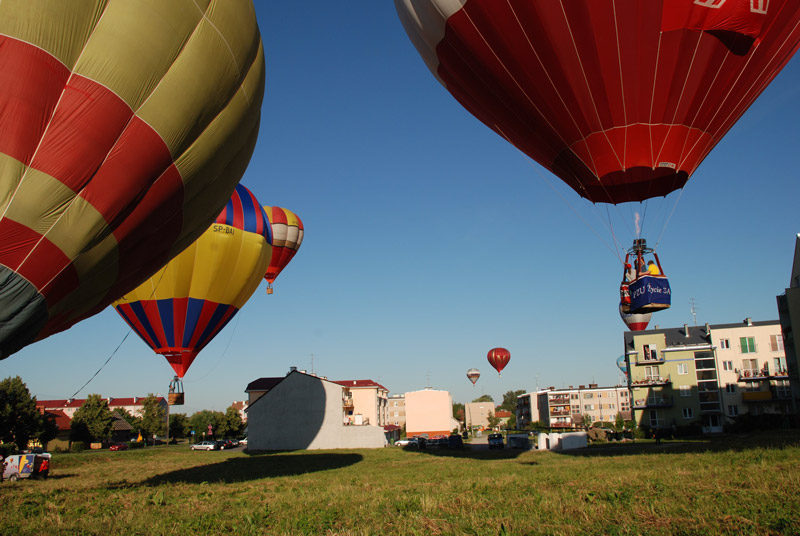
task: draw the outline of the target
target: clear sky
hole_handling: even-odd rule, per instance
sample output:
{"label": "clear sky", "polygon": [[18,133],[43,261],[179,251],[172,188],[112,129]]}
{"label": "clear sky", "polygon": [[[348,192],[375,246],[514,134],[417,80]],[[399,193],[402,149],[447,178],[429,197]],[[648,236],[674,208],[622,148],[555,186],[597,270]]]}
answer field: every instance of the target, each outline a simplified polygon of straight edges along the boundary
{"label": "clear sky", "polygon": [[[606,213],[585,201],[466,112],[431,75],[404,32],[391,1],[256,2],[266,56],[267,79],[259,141],[243,182],[263,204],[287,207],[303,218],[306,237],[296,257],[275,282],[275,293],[267,297],[265,281],[233,321],[200,354],[185,377],[186,405],[172,411],[223,410],[235,400],[244,400],[246,383],[262,376],[283,376],[292,365],[335,379],[374,379],[395,394],[430,387],[451,391],[455,402],[467,402],[485,393],[499,402],[507,390],[597,383],[608,386],[620,380],[615,360],[622,353],[624,326],[617,311],[621,270],[610,232],[597,217]],[[689,300],[695,303],[697,324],[777,319],[776,297],[788,286],[796,234],[800,232],[798,162],[800,150],[800,56],[789,65],[713,151],[689,181],[658,244],[658,253],[673,288],[672,309],[653,316],[651,326],[674,327],[694,323]],[[164,358],[155,355],[110,308],[69,330],[32,345],[0,363],[0,377],[20,375],[38,399],[70,397],[114,354],[110,361],[78,396],[94,393],[117,397],[165,393],[173,372]],[[674,196],[648,204],[644,235],[652,245],[661,233],[662,222],[674,205]],[[486,352],[497,345],[508,348],[513,356],[501,379],[487,362]],[[615,236],[627,247],[633,236],[633,209],[613,210],[626,221],[615,225]],[[473,366],[482,371],[474,388],[464,374]]]}

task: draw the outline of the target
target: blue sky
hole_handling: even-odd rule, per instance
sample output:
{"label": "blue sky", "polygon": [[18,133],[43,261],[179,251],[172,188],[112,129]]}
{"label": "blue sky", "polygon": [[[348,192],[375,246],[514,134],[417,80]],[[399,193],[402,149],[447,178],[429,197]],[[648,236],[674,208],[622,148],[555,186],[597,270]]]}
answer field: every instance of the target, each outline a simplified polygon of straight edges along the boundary
{"label": "blue sky", "polygon": [[[599,221],[606,211],[593,207],[466,112],[434,79],[407,38],[391,2],[360,1],[348,2],[256,2],[266,56],[267,78],[259,143],[242,182],[265,204],[287,207],[302,217],[307,234],[298,254],[275,282],[275,294],[266,296],[264,282],[237,316],[198,357],[184,379],[187,404],[173,411],[224,410],[233,400],[244,400],[246,383],[261,376],[282,376],[292,366],[312,371],[333,379],[374,379],[396,393],[431,387],[450,391],[459,403],[490,393],[499,402],[506,390],[596,383],[610,385],[620,378],[614,361],[622,352],[624,327],[617,313],[620,268],[610,233]],[[671,327],[694,323],[689,302],[695,300],[697,324],[778,319],[775,297],[788,285],[796,235],[800,230],[797,156],[800,140],[800,59],[796,57],[712,152],[689,181],[657,247],[673,289],[672,309],[655,315],[650,324]],[[120,397],[166,392],[173,370],[130,331],[111,308],[63,333],[37,343],[0,362],[0,377],[20,375],[39,399],[69,397],[85,383],[125,340],[106,366],[77,396],[93,393]],[[660,231],[674,203],[673,197],[648,204],[645,236],[652,245]],[[486,361],[486,352],[497,345],[508,348],[513,356],[501,379]],[[626,247],[632,238],[633,211],[613,209],[628,222],[615,224],[615,234]],[[483,375],[474,388],[464,375],[473,366]]]}

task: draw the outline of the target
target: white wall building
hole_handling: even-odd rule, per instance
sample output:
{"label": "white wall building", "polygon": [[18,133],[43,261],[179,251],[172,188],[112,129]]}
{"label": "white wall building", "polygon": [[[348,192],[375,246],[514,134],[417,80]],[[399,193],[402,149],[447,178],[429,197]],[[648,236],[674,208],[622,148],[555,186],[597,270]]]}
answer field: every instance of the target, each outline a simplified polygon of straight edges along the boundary
{"label": "white wall building", "polygon": [[430,437],[437,435],[449,435],[452,430],[459,427],[458,421],[452,417],[452,396],[448,391],[436,390],[428,388],[422,390],[405,393],[406,421],[406,437],[412,437],[426,433]]}
{"label": "white wall building", "polygon": [[346,399],[345,390],[341,385],[315,376],[292,370],[287,376],[277,383],[248,407],[248,451],[359,448],[381,448],[387,443],[383,428],[375,425],[350,425],[345,410]]}

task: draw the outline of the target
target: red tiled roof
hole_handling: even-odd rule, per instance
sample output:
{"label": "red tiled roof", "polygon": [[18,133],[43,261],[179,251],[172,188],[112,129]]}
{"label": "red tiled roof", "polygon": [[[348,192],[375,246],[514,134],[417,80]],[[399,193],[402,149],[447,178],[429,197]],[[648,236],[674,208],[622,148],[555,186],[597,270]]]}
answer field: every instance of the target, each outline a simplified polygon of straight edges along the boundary
{"label": "red tiled roof", "polygon": [[[84,404],[87,399],[69,399],[41,400],[37,400],[36,404],[38,408],[46,408],[50,409],[63,408],[78,408]],[[141,406],[146,397],[135,397],[116,398],[112,397],[108,403],[108,407],[133,406]],[[164,397],[155,397],[159,401],[165,401]],[[103,399],[108,401],[108,397]]]}
{"label": "red tiled roof", "polygon": [[54,419],[59,431],[71,430],[71,420],[63,411],[59,410],[43,410],[40,408],[43,414],[50,416]]}
{"label": "red tiled roof", "polygon": [[498,418],[507,418],[511,417],[511,412],[506,410],[497,410],[495,413],[495,417]]}
{"label": "red tiled roof", "polygon": [[385,387],[378,383],[372,380],[346,380],[334,381],[333,383],[352,388],[357,387],[377,387],[384,390],[389,391]]}
{"label": "red tiled roof", "polygon": [[389,424],[391,425],[384,425],[383,428],[385,431],[390,432],[401,429],[401,427],[397,425]]}

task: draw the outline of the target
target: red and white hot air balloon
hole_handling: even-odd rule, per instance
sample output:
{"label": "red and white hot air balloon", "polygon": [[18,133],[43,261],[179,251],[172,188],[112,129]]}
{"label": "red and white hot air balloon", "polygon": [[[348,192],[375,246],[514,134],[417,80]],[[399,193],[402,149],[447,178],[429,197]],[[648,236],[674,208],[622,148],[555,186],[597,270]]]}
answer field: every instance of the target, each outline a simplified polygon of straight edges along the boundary
{"label": "red and white hot air balloon", "polygon": [[480,373],[478,369],[474,368],[469,368],[466,374],[468,378],[472,383],[474,386],[480,377]]}
{"label": "red and white hot air balloon", "polygon": [[652,313],[642,313],[636,314],[624,312],[624,307],[620,304],[619,310],[620,316],[630,331],[642,331],[646,329],[649,323]]}

